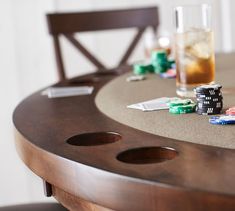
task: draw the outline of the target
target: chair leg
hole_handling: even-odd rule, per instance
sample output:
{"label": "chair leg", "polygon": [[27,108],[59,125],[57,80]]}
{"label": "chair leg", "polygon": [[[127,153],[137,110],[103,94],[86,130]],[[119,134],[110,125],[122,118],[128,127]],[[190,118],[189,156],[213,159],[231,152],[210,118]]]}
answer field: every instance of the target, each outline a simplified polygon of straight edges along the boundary
{"label": "chair leg", "polygon": [[51,197],[52,195],[52,188],[51,184],[44,180],[43,181],[44,195],[47,197]]}

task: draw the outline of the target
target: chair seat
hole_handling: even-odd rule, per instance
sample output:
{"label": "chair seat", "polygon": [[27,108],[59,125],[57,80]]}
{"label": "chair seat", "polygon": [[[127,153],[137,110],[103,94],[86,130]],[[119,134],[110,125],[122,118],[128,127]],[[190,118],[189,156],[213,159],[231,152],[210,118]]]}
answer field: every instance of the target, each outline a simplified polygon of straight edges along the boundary
{"label": "chair seat", "polygon": [[3,207],[0,207],[0,211],[66,211],[68,210],[61,205],[57,203],[32,203],[34,204],[29,204],[15,205]]}

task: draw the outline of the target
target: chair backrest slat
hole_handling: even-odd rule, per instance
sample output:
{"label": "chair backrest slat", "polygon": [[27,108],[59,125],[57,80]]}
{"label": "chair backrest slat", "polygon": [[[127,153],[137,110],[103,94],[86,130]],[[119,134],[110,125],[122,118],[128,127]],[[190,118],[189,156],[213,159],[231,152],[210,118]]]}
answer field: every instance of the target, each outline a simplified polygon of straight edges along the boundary
{"label": "chair backrest slat", "polygon": [[157,11],[157,7],[151,7],[149,8],[143,8],[124,10],[101,11],[91,12],[69,13],[65,13],[49,14],[47,15],[49,27],[49,32],[52,34],[66,33],[81,32],[93,31],[102,30],[116,29],[136,27],[137,28],[145,28],[147,23],[149,27],[150,26],[155,26],[159,24],[159,20]]}
{"label": "chair backrest slat", "polygon": [[54,35],[56,36],[53,36],[53,40],[55,52],[57,67],[58,76],[60,81],[62,81],[66,79],[66,75],[63,61],[62,57],[61,48],[58,35]]}
{"label": "chair backrest slat", "polygon": [[119,65],[121,65],[127,62],[128,59],[136,46],[142,35],[146,28],[141,28],[136,35],[133,40],[130,44],[129,47],[128,47],[126,52],[123,56],[119,63]]}
{"label": "chair backrest slat", "polygon": [[84,56],[85,56],[98,68],[105,69],[105,66],[93,55],[76,39],[73,35],[65,34],[65,36],[76,48],[82,52]]}

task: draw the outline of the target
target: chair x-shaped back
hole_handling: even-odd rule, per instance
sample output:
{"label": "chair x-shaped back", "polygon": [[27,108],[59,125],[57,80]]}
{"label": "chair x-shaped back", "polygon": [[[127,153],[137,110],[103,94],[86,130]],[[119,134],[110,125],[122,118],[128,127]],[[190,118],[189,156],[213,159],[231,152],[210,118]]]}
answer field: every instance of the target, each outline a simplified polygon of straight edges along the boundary
{"label": "chair x-shaped back", "polygon": [[88,32],[95,31],[116,29],[133,28],[137,28],[138,31],[133,40],[128,47],[125,53],[122,57],[118,65],[122,65],[126,64],[129,58],[147,27],[152,27],[155,33],[159,24],[158,9],[157,7],[150,7],[146,8],[131,9],[117,10],[111,10],[90,12],[68,13],[61,13],[47,14],[47,19],[50,33],[53,37],[54,46],[55,50],[57,65],[59,78],[61,81],[66,79],[66,75],[63,61],[62,59],[61,48],[59,40],[59,35],[63,35],[92,63],[100,70],[102,69],[106,69],[105,65],[101,62],[93,55],[75,38],[74,34],[78,32]]}

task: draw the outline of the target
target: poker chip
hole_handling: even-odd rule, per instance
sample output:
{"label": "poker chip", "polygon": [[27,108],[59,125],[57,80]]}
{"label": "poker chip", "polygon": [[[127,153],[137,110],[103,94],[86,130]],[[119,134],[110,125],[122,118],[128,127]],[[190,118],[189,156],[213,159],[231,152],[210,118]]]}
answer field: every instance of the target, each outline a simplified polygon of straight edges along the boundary
{"label": "poker chip", "polygon": [[162,74],[166,72],[168,68],[168,63],[162,63],[158,64],[160,63],[155,63],[153,62],[154,69],[154,73],[158,74]]}
{"label": "poker chip", "polygon": [[226,110],[226,114],[229,115],[235,115],[235,111],[230,111]]}
{"label": "poker chip", "polygon": [[228,115],[235,115],[235,107],[232,107],[228,109],[226,111],[227,116]]}
{"label": "poker chip", "polygon": [[154,72],[154,68],[152,64],[148,62],[144,61],[140,61],[133,64],[133,73],[136,75],[143,75],[148,73],[149,72]]}
{"label": "poker chip", "polygon": [[213,116],[209,119],[209,123],[216,125],[221,125],[224,123],[220,121],[220,117],[218,116]]}
{"label": "poker chip", "polygon": [[195,88],[196,100],[197,105],[196,106],[196,113],[200,115],[213,115],[220,114],[222,110],[223,106],[223,98],[221,90],[222,86],[219,84],[216,84],[212,85],[203,85]]}
{"label": "poker chip", "polygon": [[214,102],[217,102],[222,100],[223,99],[222,94],[221,92],[220,95],[216,96],[204,95],[200,95],[196,94],[196,97],[198,101],[203,100],[210,100]]}
{"label": "poker chip", "polygon": [[200,109],[197,105],[195,110],[197,114],[202,115],[213,115],[220,114],[222,110],[221,108],[206,107],[201,108]]}
{"label": "poker chip", "polygon": [[235,124],[235,116],[223,115],[219,117],[221,118],[218,120],[220,120],[222,124]]}
{"label": "poker chip", "polygon": [[221,115],[223,116],[214,116],[209,119],[209,122],[212,124],[220,125],[235,124],[235,116],[225,115]]}
{"label": "poker chip", "polygon": [[222,109],[223,107],[223,102],[222,101],[218,102],[203,101],[198,101],[197,104],[198,108],[201,108],[199,109],[204,108],[210,107],[213,108],[218,108]]}
{"label": "poker chip", "polygon": [[208,112],[200,110],[196,110],[196,113],[200,115],[207,115],[205,116],[210,115],[214,115],[221,114],[221,110],[216,111],[212,112]]}
{"label": "poker chip", "polygon": [[169,107],[169,112],[173,114],[183,114],[196,112],[195,111],[196,104],[190,99],[177,99],[172,101],[168,103]]}
{"label": "poker chip", "polygon": [[169,104],[170,107],[177,106],[187,105],[190,104],[195,103],[190,99],[176,99],[178,100],[171,101]]}
{"label": "poker chip", "polygon": [[154,51],[151,53],[151,57],[152,61],[157,61],[155,60],[163,61],[167,61],[167,52],[164,50],[156,50],[158,51]]}
{"label": "poker chip", "polygon": [[195,93],[212,93],[219,92],[221,90],[222,86],[219,84],[214,84],[212,85],[203,85],[196,87],[195,91],[197,92]]}
{"label": "poker chip", "polygon": [[192,103],[187,105],[174,106],[170,106],[169,111],[170,113],[175,114],[183,114],[196,112],[195,111],[196,104],[194,103]]}
{"label": "poker chip", "polygon": [[219,120],[219,116],[213,116],[209,119],[209,123],[217,125],[221,124]]}
{"label": "poker chip", "polygon": [[214,97],[214,98],[222,96],[222,95],[221,91],[215,90],[217,91],[211,90],[207,90],[209,91],[200,92],[196,92],[196,94],[197,96],[202,98],[205,97]]}
{"label": "poker chip", "polygon": [[153,51],[151,55],[151,61],[154,68],[154,72],[157,74],[161,74],[166,72],[170,67],[171,69],[171,63],[169,63],[167,56],[167,52],[164,50],[156,50],[158,51]]}

